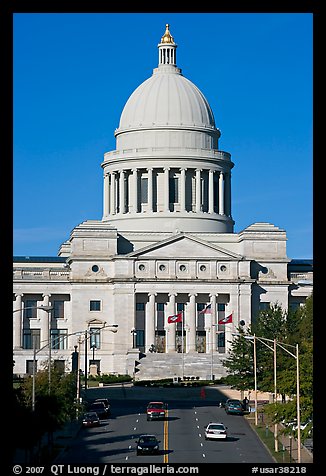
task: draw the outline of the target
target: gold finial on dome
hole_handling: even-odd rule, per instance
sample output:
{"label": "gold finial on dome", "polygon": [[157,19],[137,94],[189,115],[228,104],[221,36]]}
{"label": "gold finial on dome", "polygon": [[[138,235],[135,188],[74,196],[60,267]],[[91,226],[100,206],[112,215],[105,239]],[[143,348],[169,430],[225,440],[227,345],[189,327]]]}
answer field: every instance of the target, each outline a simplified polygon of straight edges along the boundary
{"label": "gold finial on dome", "polygon": [[166,30],[164,34],[161,39],[161,43],[174,43],[174,40],[171,34],[170,33],[169,28],[169,24],[166,24]]}

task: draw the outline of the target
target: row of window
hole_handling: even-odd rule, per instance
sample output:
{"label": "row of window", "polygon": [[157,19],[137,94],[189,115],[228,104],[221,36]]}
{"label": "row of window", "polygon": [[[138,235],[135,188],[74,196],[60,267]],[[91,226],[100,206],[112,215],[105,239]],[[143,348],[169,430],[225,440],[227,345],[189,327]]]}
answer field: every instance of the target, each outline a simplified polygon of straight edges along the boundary
{"label": "row of window", "polygon": [[[33,319],[37,318],[37,309],[40,305],[36,299],[28,299],[24,301],[24,318],[29,319]],[[53,308],[51,312],[51,318],[56,319],[60,319],[64,318],[64,300],[55,300],[50,303]],[[89,311],[101,311],[101,300],[89,300]]]}
{"label": "row of window", "polygon": [[[23,331],[23,348],[26,349],[39,349],[47,344],[47,343],[40,341],[41,333],[41,329],[26,329],[26,327]],[[51,329],[50,336],[51,334],[51,349],[56,350],[66,350],[68,347],[68,329]],[[100,332],[100,328],[89,328],[89,348],[93,348],[100,349],[101,345]]]}
{"label": "row of window", "polygon": [[[26,300],[25,302],[24,317],[28,319],[35,318],[37,317],[37,307],[39,304],[37,300]],[[51,312],[51,317],[55,319],[59,319],[64,318],[64,301],[62,300],[58,301],[56,300],[51,303],[53,309]],[[89,300],[89,311],[101,311],[101,300]],[[136,311],[145,311],[145,302],[137,302],[136,305]],[[260,302],[260,310],[267,310],[270,306],[270,302]],[[225,310],[225,303],[217,303],[217,311],[221,312]],[[157,311],[164,311],[165,303],[157,303]],[[206,304],[202,303],[197,303],[197,311],[203,310]],[[185,309],[183,303],[177,303],[177,311],[181,311]],[[291,307],[297,307],[298,303],[293,303]]]}

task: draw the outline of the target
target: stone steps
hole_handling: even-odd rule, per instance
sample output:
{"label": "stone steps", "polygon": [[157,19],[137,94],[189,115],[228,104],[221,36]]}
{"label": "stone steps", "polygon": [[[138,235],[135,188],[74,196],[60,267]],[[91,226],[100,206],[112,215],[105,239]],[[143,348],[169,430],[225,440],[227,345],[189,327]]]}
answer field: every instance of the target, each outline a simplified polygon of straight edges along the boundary
{"label": "stone steps", "polygon": [[202,380],[211,378],[211,371],[216,379],[226,376],[226,371],[222,363],[226,356],[224,355],[214,354],[212,359],[212,354],[200,354],[194,353],[184,354],[178,353],[174,354],[152,353],[148,353],[142,358],[137,360],[141,363],[138,367],[139,371],[135,375],[136,380],[172,378],[175,376],[198,377]]}

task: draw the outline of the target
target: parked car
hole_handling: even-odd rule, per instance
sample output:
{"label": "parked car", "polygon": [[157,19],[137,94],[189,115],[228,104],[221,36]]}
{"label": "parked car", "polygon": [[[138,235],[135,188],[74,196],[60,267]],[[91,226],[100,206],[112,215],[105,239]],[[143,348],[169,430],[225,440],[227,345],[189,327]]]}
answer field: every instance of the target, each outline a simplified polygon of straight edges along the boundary
{"label": "parked car", "polygon": [[83,416],[82,423],[83,428],[90,427],[100,426],[100,419],[96,412],[86,412]]}
{"label": "parked car", "polygon": [[234,414],[243,415],[244,409],[243,411],[243,406],[241,401],[237,399],[228,399],[225,404],[225,410],[227,414]]}
{"label": "parked car", "polygon": [[148,403],[146,412],[147,414],[147,421],[148,421],[156,419],[164,419],[165,417],[166,404],[162,402],[150,402]]}
{"label": "parked car", "polygon": [[106,398],[99,398],[94,401],[94,403],[100,402],[104,403],[106,411],[108,416],[111,414],[111,406],[108,399]]}
{"label": "parked car", "polygon": [[152,434],[142,434],[136,442],[137,446],[137,455],[144,454],[158,454],[159,452],[159,446],[160,440],[157,440],[156,436]]}
{"label": "parked car", "polygon": [[223,423],[217,422],[211,422],[206,426],[205,431],[205,438],[206,440],[213,439],[227,439],[227,428]]}
{"label": "parked car", "polygon": [[89,412],[96,412],[98,415],[100,419],[104,419],[108,417],[108,415],[105,406],[103,402],[95,402],[91,404],[90,405],[88,409]]}

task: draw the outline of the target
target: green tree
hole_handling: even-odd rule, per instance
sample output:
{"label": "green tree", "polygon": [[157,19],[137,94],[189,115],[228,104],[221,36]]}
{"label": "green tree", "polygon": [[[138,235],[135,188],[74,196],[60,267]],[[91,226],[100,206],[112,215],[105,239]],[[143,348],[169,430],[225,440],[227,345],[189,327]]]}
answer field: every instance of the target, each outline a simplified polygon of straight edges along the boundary
{"label": "green tree", "polygon": [[[50,447],[52,443],[53,432],[62,426],[66,422],[77,416],[76,415],[77,406],[76,399],[76,376],[71,373],[64,374],[55,369],[53,365],[51,372],[51,388],[49,393],[48,371],[46,367],[35,375],[35,412],[31,414],[34,421],[34,426],[37,430],[37,437],[41,438],[43,434],[47,433]],[[33,377],[26,378],[22,387],[23,398],[21,402],[30,410],[32,406],[32,397]]]}
{"label": "green tree", "polygon": [[238,390],[246,390],[254,387],[254,380],[253,359],[252,344],[245,338],[245,334],[240,326],[237,330],[238,337],[237,337],[231,341],[231,347],[228,358],[223,361],[223,366],[226,367],[228,375],[225,379],[225,382]]}
{"label": "green tree", "polygon": [[[312,428],[313,410],[313,296],[309,296],[304,305],[288,315],[289,325],[290,331],[286,337],[286,343],[293,345],[298,344],[299,354],[300,399],[300,415],[302,423],[308,423],[302,431],[302,438],[304,439],[309,435]],[[286,423],[295,422],[297,417],[296,360],[292,357],[288,356],[287,363],[279,373],[277,378],[279,389],[287,394],[291,398],[285,405],[276,404],[267,406],[265,411],[272,416],[274,422],[284,422]],[[292,426],[287,426],[286,432],[293,432]],[[289,348],[294,353],[293,348]]]}
{"label": "green tree", "polygon": [[[312,420],[313,402],[312,388],[313,364],[313,296],[306,299],[306,303],[295,311],[285,312],[279,304],[275,304],[268,309],[260,312],[257,318],[245,332],[241,328],[236,331],[239,335],[232,341],[230,355],[223,363],[227,370],[228,374],[226,381],[234,388],[241,390],[254,388],[253,361],[253,345],[251,341],[244,338],[255,334],[258,337],[275,340],[295,355],[295,345],[299,345],[300,403],[301,422]],[[276,349],[277,368],[277,393],[288,397],[288,402],[284,404],[273,404],[265,406],[265,411],[270,414],[275,422],[285,421],[290,422],[296,420],[296,386],[297,382],[296,373],[296,360],[278,345]],[[273,342],[265,341],[273,349],[269,348],[257,339],[256,343],[257,381],[257,389],[263,391],[274,393],[274,375]],[[303,435],[308,434],[311,425],[308,425]]]}

